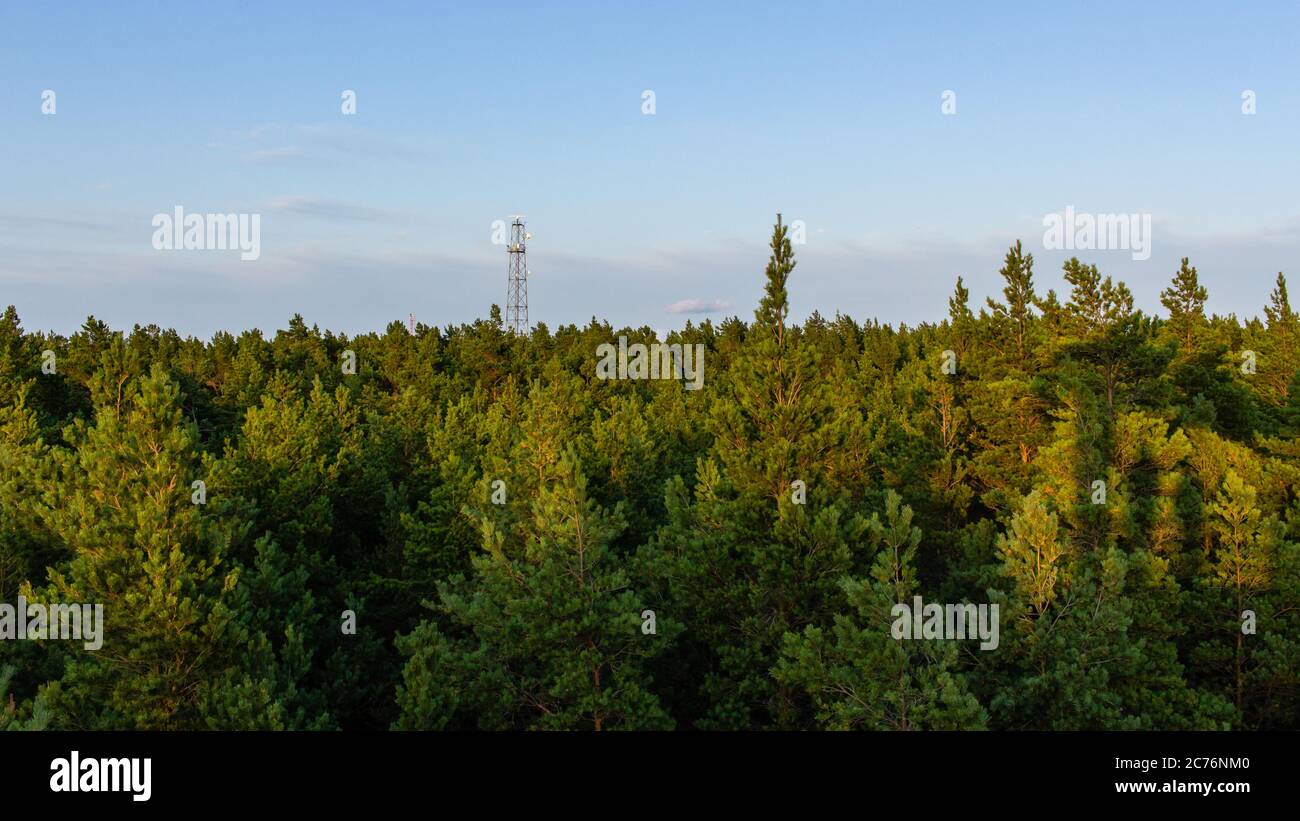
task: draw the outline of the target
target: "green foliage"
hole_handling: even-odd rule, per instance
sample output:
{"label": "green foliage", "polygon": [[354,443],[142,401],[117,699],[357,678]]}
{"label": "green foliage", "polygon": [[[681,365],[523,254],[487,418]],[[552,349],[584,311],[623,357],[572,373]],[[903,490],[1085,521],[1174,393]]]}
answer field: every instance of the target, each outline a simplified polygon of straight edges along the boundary
{"label": "green foliage", "polygon": [[[1207,315],[1208,294],[1186,258],[1160,298],[1168,317],[1145,316],[1126,286],[1076,258],[1064,264],[1062,294],[1036,291],[1032,258],[1017,242],[1003,259],[1001,295],[973,313],[969,288],[958,278],[945,321],[911,328],[818,315],[793,325],[794,244],[778,221],[754,322],[690,323],[665,341],[704,348],[703,390],[671,380],[598,380],[595,349],[604,342],[656,342],[651,329],[564,326],[517,337],[503,329],[499,310],[469,325],[337,336],[294,316],[276,335],[220,333],[206,342],[149,326],[118,333],[93,316],[71,337],[25,332],[13,307],[0,315],[0,604],[101,603],[105,617],[102,649],[55,637],[0,643],[0,729],[978,729],[1300,729],[1300,325],[1280,274],[1259,321]],[[918,597],[934,603],[999,606],[1000,640],[995,650],[965,638],[895,638],[895,608]],[[356,373],[339,368],[344,350],[356,353]]]}
{"label": "green foliage", "polygon": [[399,642],[410,658],[397,694],[402,713],[394,726],[401,729],[434,729],[465,725],[493,729],[669,729],[673,724],[656,697],[645,665],[677,632],[674,622],[656,618],[655,633],[642,632],[646,602],[632,589],[628,561],[610,548],[624,526],[621,505],[609,512],[590,499],[580,461],[571,447],[557,462],[532,501],[532,520],[522,526],[522,538],[502,529],[489,515],[481,517],[482,552],[473,558],[474,576],[444,585],[438,610],[447,620],[446,633],[428,621]]}
{"label": "green foliage", "polygon": [[1168,325],[1183,351],[1192,351],[1197,333],[1206,325],[1204,309],[1208,296],[1207,289],[1200,285],[1196,268],[1189,265],[1189,259],[1184,257],[1170,287],[1161,292],[1161,303],[1169,313]]}
{"label": "green foliage", "polygon": [[786,634],[781,658],[772,672],[776,680],[804,689],[811,699],[817,724],[828,729],[981,729],[985,723],[985,714],[958,671],[957,650],[953,642],[901,641],[891,636],[892,610],[897,603],[910,601],[918,586],[913,564],[923,533],[911,524],[913,513],[892,490],[887,494],[885,522],[874,514],[867,530],[875,554],[868,579],[844,578],[842,584],[849,613],[835,615],[830,630],[808,625],[802,634]]}

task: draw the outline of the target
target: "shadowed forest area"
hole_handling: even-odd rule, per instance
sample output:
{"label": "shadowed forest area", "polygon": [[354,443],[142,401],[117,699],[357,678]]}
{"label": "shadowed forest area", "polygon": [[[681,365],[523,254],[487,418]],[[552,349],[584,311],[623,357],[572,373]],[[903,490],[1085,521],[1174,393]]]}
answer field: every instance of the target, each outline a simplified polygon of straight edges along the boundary
{"label": "shadowed forest area", "polygon": [[[0,601],[102,603],[104,647],[93,652],[74,641],[0,641],[0,729],[1300,729],[1300,323],[1279,273],[1261,318],[1218,317],[1189,260],[1172,272],[1160,317],[1136,311],[1129,290],[1084,261],[1064,265],[1068,293],[1042,292],[1019,242],[1004,257],[1002,296],[975,306],[959,278],[944,322],[910,327],[818,315],[791,325],[786,292],[801,280],[784,226],[775,228],[764,297],[751,321],[691,324],[668,341],[704,345],[702,389],[671,380],[596,379],[598,345],[654,341],[653,330],[537,325],[529,337],[508,334],[499,315],[446,329],[392,323],[383,333],[345,338],[294,319],[271,339],[256,331],[198,340],[152,326],[117,332],[92,317],[71,338],[24,331],[12,306],[0,320]],[[894,639],[891,608],[918,595],[935,602],[999,605],[1000,643]]]}

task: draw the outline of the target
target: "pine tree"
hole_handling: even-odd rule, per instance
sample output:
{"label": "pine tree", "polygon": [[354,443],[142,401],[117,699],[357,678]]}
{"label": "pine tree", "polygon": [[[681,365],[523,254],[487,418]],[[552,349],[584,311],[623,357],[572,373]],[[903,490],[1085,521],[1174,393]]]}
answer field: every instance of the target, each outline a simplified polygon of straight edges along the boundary
{"label": "pine tree", "polygon": [[722,387],[723,399],[713,402],[711,428],[716,440],[726,444],[717,449],[731,479],[743,490],[761,492],[774,502],[787,495],[794,479],[810,485],[818,480],[823,466],[844,435],[842,418],[837,420],[830,385],[818,378],[823,361],[806,341],[787,332],[784,323],[789,311],[786,282],[795,265],[786,227],[778,221],[773,234],[764,298],[756,312],[754,326],[744,355],[737,361],[732,376]]}
{"label": "pine tree", "polygon": [[229,594],[238,583],[238,571],[226,562],[232,543],[243,536],[239,523],[212,520],[191,502],[191,482],[206,474],[195,447],[197,432],[181,418],[179,391],[159,365],[145,379],[120,381],[110,346],[91,384],[98,406],[93,427],[79,421],[68,433],[73,450],[53,454],[57,476],[42,518],[75,555],[63,570],[51,570],[49,587],[29,592],[34,601],[103,605],[104,616],[103,648],[92,652],[75,643],[67,649],[66,670],[60,682],[47,691],[60,728],[179,729],[203,727],[200,705],[207,683],[235,664],[236,648],[231,640]]}
{"label": "pine tree", "polygon": [[787,226],[783,225],[779,213],[771,241],[772,254],[765,271],[766,281],[763,297],[755,313],[755,329],[775,335],[777,351],[784,351],[785,324],[789,314],[787,286],[788,278],[796,265]]}
{"label": "pine tree", "polygon": [[1285,277],[1279,273],[1273,290],[1270,295],[1270,304],[1264,308],[1267,321],[1267,329],[1259,346],[1262,361],[1259,366],[1257,383],[1268,404],[1278,411],[1280,416],[1285,417],[1284,408],[1292,401],[1291,384],[1300,372],[1300,319],[1290,306]]}
{"label": "pine tree", "polygon": [[38,731],[48,728],[50,720],[50,711],[43,698],[39,696],[33,704],[18,706],[10,690],[10,686],[15,669],[11,666],[0,668],[0,731],[23,731],[21,730]]}
{"label": "pine tree", "polygon": [[1189,259],[1184,257],[1170,287],[1161,292],[1161,303],[1169,313],[1169,325],[1184,354],[1193,350],[1197,333],[1206,326],[1204,308],[1208,295],[1207,289],[1199,284],[1196,268],[1189,265]]}
{"label": "pine tree", "polygon": [[1298,322],[1296,314],[1290,306],[1285,277],[1280,271],[1277,276],[1275,286],[1270,295],[1270,305],[1265,307],[1265,312],[1270,328],[1275,327],[1289,328],[1294,329]]}
{"label": "pine tree", "polygon": [[964,360],[974,341],[973,336],[976,324],[976,320],[969,306],[970,292],[964,285],[962,277],[958,276],[953,294],[948,301],[950,322],[954,339],[953,348],[958,355],[960,360]]}
{"label": "pine tree", "polygon": [[671,486],[666,503],[668,521],[645,555],[659,578],[706,646],[684,648],[682,663],[696,675],[705,705],[694,722],[699,727],[802,726],[808,718],[795,689],[769,675],[785,633],[827,621],[845,595],[836,580],[854,569],[853,544],[866,521],[847,510],[852,491],[839,483],[863,472],[860,423],[851,398],[854,389],[848,370],[835,368],[827,379],[828,354],[816,347],[816,336],[783,327],[788,311],[787,278],[795,263],[785,227],[778,221],[773,234],[765,298],[756,313],[754,327],[711,404],[708,429],[713,438],[712,452],[697,464],[694,500],[687,500],[684,481]]}
{"label": "pine tree", "polygon": [[868,534],[875,553],[869,579],[842,579],[848,611],[836,615],[830,630],[810,625],[801,634],[789,633],[785,636],[782,655],[772,673],[777,680],[803,689],[812,700],[818,725],[828,729],[908,730],[915,729],[978,729],[984,727],[985,715],[977,700],[968,692],[962,675],[957,672],[957,648],[951,641],[901,640],[891,635],[894,605],[911,602],[918,585],[913,565],[923,533],[912,525],[912,512],[892,490],[886,497],[885,521],[873,514]]}
{"label": "pine tree", "polygon": [[[1228,469],[1213,503],[1208,507],[1209,527],[1214,536],[1216,548],[1212,557],[1212,576],[1206,582],[1222,593],[1231,611],[1225,614],[1224,623],[1238,625],[1245,617],[1245,611],[1257,607],[1259,599],[1271,587],[1278,553],[1284,546],[1284,528],[1276,515],[1265,516],[1258,505],[1256,489],[1245,482],[1235,470]],[[1237,629],[1232,631],[1234,646],[1232,657],[1233,699],[1239,714],[1244,712],[1247,655],[1245,630]]]}
{"label": "pine tree", "polygon": [[644,632],[649,606],[635,591],[629,565],[609,547],[624,526],[620,507],[607,512],[588,497],[586,478],[575,450],[568,449],[532,503],[533,516],[522,544],[487,518],[482,519],[483,553],[474,558],[475,577],[462,588],[443,587],[440,610],[450,622],[447,633],[428,623],[402,640],[401,647],[410,657],[398,698],[403,710],[395,726],[406,729],[454,726],[462,723],[497,729],[667,729],[673,722],[656,698],[645,666],[678,629],[667,613],[655,615],[655,633]]}
{"label": "pine tree", "polygon": [[1011,521],[1010,534],[998,537],[998,546],[1007,575],[1013,579],[1019,593],[1028,603],[1034,617],[1041,617],[1057,597],[1057,587],[1065,570],[1067,548],[1056,514],[1049,510],[1045,500],[1035,491],[1025,498],[1022,508]]}
{"label": "pine tree", "polygon": [[1004,338],[1010,338],[1011,350],[1002,352],[1023,369],[1031,341],[1031,327],[1034,319],[1033,308],[1035,297],[1033,282],[1033,256],[1024,254],[1021,243],[1018,239],[1006,255],[1003,268],[999,272],[1006,282],[1003,292],[1005,305],[988,298],[987,303]]}

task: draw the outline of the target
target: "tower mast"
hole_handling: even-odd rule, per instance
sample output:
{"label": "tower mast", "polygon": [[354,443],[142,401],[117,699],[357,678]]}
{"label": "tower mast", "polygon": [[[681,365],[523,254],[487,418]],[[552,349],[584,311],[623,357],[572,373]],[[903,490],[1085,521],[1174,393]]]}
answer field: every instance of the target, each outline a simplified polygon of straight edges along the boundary
{"label": "tower mast", "polygon": [[517,334],[528,334],[532,331],[529,323],[526,248],[525,242],[531,237],[525,231],[521,214],[513,217],[509,249],[507,305],[505,323],[508,329]]}

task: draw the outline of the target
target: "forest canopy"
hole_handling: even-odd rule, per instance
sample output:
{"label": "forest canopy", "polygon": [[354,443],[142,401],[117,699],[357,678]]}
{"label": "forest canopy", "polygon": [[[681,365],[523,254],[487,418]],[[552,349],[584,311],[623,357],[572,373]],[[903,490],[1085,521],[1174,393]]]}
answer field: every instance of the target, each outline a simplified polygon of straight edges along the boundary
{"label": "forest canopy", "polygon": [[[1185,258],[1162,295],[1163,317],[1143,314],[1126,286],[1076,258],[1063,265],[1068,294],[1036,288],[1033,257],[1017,242],[1004,257],[1002,295],[976,307],[959,277],[943,322],[909,327],[819,315],[791,324],[788,293],[800,280],[786,226],[774,228],[764,296],[751,321],[700,322],[659,341],[651,329],[536,325],[530,335],[509,334],[495,305],[489,318],[443,329],[399,324],[351,338],[310,327],[297,315],[271,339],[254,330],[204,341],[152,326],[117,332],[92,316],[72,337],[25,331],[13,306],[0,317],[0,603],[103,605],[102,648],[54,639],[0,641],[0,729],[1300,729],[1300,323],[1279,273],[1261,319],[1213,316],[1195,267]],[[917,601],[998,608],[997,644],[893,635],[895,606]],[[665,342],[695,354],[701,379],[598,377],[598,348]]]}

